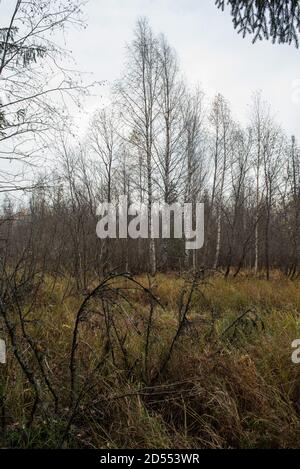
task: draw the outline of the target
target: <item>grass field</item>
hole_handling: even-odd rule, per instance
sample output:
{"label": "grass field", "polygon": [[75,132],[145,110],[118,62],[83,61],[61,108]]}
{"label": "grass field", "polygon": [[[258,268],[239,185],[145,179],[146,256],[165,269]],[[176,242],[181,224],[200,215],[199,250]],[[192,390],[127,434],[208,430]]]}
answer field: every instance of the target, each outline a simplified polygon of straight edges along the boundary
{"label": "grass field", "polygon": [[[300,366],[291,362],[291,342],[300,336],[300,281],[293,282],[274,272],[270,282],[245,275],[236,279],[210,278],[197,284],[191,293],[191,283],[175,276],[158,274],[153,280],[144,275],[137,278],[138,285],[124,278],[113,279],[88,299],[77,315],[85,296],[75,292],[72,280],[45,278],[33,301],[21,297],[19,307],[22,312],[22,321],[18,322],[18,312],[12,309],[9,316],[14,324],[20,354],[34,378],[33,384],[20,365],[4,329],[0,337],[6,339],[8,350],[7,365],[0,365],[1,447],[160,448],[209,448],[298,447],[300,439]],[[77,331],[74,339],[74,326],[77,316]]]}

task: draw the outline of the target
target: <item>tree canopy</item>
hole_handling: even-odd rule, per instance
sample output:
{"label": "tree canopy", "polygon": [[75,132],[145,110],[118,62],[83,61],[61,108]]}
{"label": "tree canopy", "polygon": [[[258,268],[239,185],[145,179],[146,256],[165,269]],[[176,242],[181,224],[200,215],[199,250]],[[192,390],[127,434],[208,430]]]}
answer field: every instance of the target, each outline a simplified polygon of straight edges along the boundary
{"label": "tree canopy", "polygon": [[253,42],[264,39],[271,39],[273,43],[294,44],[297,48],[299,45],[300,18],[300,0],[255,0],[251,1],[247,0],[216,0],[217,7],[224,10],[226,5],[230,5],[233,19],[234,28],[245,37],[248,34],[253,35]]}

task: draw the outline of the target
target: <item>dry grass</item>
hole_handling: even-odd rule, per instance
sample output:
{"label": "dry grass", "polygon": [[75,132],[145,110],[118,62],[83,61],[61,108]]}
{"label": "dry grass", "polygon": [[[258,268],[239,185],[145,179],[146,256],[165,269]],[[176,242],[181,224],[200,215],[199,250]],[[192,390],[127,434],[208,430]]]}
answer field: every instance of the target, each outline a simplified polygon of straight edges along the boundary
{"label": "dry grass", "polygon": [[[291,342],[300,335],[300,283],[290,281],[276,274],[270,282],[245,276],[234,280],[210,279],[194,295],[188,317],[189,321],[177,341],[170,358],[162,373],[158,372],[168,350],[178,324],[178,305],[184,280],[171,275],[158,274],[151,289],[164,307],[156,307],[153,314],[147,363],[145,368],[145,332],[148,324],[149,300],[141,290],[128,290],[129,303],[122,304],[123,313],[114,309],[116,326],[122,339],[125,352],[114,344],[113,351],[108,348],[104,320],[99,313],[97,299],[89,307],[92,312],[90,318],[82,321],[76,355],[77,396],[85,385],[86,389],[70,423],[70,377],[69,362],[75,316],[84,297],[72,293],[72,282],[61,279],[53,285],[53,279],[47,277],[29,318],[29,330],[36,343],[50,378],[59,397],[59,410],[54,414],[51,396],[43,389],[43,401],[30,428],[26,428],[26,420],[33,401],[32,391],[23,375],[9,346],[7,366],[1,365],[0,390],[2,401],[2,424],[1,447],[67,447],[116,448],[160,448],[299,447],[300,427],[298,396],[299,390],[300,366],[291,363]],[[138,280],[148,287],[148,276],[140,276]],[[249,310],[247,314],[233,326],[229,327],[240,315]]]}

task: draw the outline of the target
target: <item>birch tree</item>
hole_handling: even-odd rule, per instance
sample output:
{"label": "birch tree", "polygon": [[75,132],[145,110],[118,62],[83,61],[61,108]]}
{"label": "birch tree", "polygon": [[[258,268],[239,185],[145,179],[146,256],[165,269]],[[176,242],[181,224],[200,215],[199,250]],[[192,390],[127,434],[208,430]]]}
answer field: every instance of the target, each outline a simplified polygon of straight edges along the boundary
{"label": "birch tree", "polygon": [[227,167],[231,122],[230,111],[227,103],[222,95],[218,94],[215,98],[213,102],[210,118],[213,130],[214,146],[214,173],[212,199],[212,207],[215,203],[216,209],[217,228],[216,241],[216,247],[213,265],[214,269],[218,268],[219,261],[221,242],[222,203],[223,199]]}
{"label": "birch tree", "polygon": [[148,212],[149,252],[149,269],[152,275],[156,270],[156,253],[155,242],[151,232],[152,225],[151,216],[151,211],[154,200],[154,158],[155,144],[157,136],[157,126],[158,112],[157,99],[160,91],[159,87],[160,63],[158,56],[158,41],[151,29],[147,20],[143,18],[138,20],[135,31],[135,37],[128,49],[127,61],[125,74],[116,86],[117,97],[121,106],[123,124],[128,130],[132,137],[128,140],[135,148],[141,159],[141,166],[145,166],[146,180],[146,192]]}
{"label": "birch tree", "polygon": [[[108,110],[104,109],[96,112],[92,120],[89,132],[88,145],[93,155],[93,166],[96,173],[102,181],[101,187],[102,191],[101,202],[106,202],[111,203],[113,199],[113,192],[116,192],[115,187],[116,181],[114,177],[116,170],[116,164],[121,152],[121,142],[118,130],[118,122],[117,113],[113,106]],[[109,272],[111,265],[111,242],[108,238],[102,241],[104,247],[102,256],[103,264],[103,273]]]}
{"label": "birch tree", "polygon": [[[207,163],[204,150],[205,142],[205,136],[204,119],[205,117],[203,101],[204,97],[203,92],[198,88],[192,92],[187,93],[186,101],[184,123],[184,163],[185,167],[183,172],[184,178],[183,194],[185,203],[196,203],[203,197],[205,188],[205,183],[208,173]],[[196,270],[197,254],[194,249],[192,257],[193,269]],[[188,268],[190,260],[190,252],[185,250],[185,263]]]}
{"label": "birch tree", "polygon": [[291,139],[291,144],[288,150],[288,169],[287,167],[288,175],[289,187],[291,211],[292,212],[290,229],[292,245],[292,261],[289,273],[292,279],[295,277],[299,268],[299,259],[300,245],[299,247],[300,238],[299,234],[300,230],[300,150],[293,135]]}
{"label": "birch tree", "polygon": [[[164,35],[159,38],[158,49],[158,57],[160,70],[158,103],[159,119],[157,143],[155,147],[155,158],[157,165],[158,174],[156,179],[159,189],[160,199],[166,204],[172,204],[177,200],[180,192],[180,180],[182,176],[183,169],[182,140],[184,129],[184,121],[182,117],[182,108],[185,97],[185,89],[179,73],[178,63],[175,51],[169,45]],[[168,261],[168,252],[169,240],[165,239],[162,242],[162,265],[166,266]]]}
{"label": "birch tree", "polygon": [[252,132],[254,145],[253,146],[253,157],[252,161],[254,173],[255,185],[255,228],[254,251],[254,270],[256,275],[259,267],[260,229],[260,215],[263,189],[262,184],[263,173],[262,175],[263,155],[264,143],[268,134],[268,130],[270,123],[270,118],[269,109],[262,99],[260,91],[253,96],[252,111]]}

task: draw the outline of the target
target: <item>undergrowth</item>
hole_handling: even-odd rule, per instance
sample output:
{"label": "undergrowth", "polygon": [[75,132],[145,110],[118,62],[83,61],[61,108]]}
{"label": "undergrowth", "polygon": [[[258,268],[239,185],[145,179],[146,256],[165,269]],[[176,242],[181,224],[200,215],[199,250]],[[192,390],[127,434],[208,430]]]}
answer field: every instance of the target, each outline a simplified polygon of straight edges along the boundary
{"label": "undergrowth", "polygon": [[[0,365],[0,391],[1,447],[34,448],[68,447],[73,448],[280,448],[299,446],[300,436],[299,400],[300,366],[291,362],[291,342],[300,336],[300,284],[280,277],[267,281],[246,276],[225,280],[220,277],[207,278],[198,283],[189,298],[191,283],[173,275],[158,274],[153,280],[145,276],[136,277],[137,285],[127,278],[111,279],[110,289],[93,294],[96,283],[84,295],[75,291],[73,279],[59,278],[45,276],[32,305],[26,297],[20,302],[22,311],[26,311],[26,328],[53,391],[52,395],[44,379],[17,323],[15,329],[26,364],[35,373],[39,396],[38,404],[30,420],[35,398],[34,388],[20,367],[4,325],[0,334],[7,342],[8,350],[7,365]],[[74,340],[74,327],[80,309],[77,332]],[[12,321],[16,312],[12,306],[9,312]]]}

